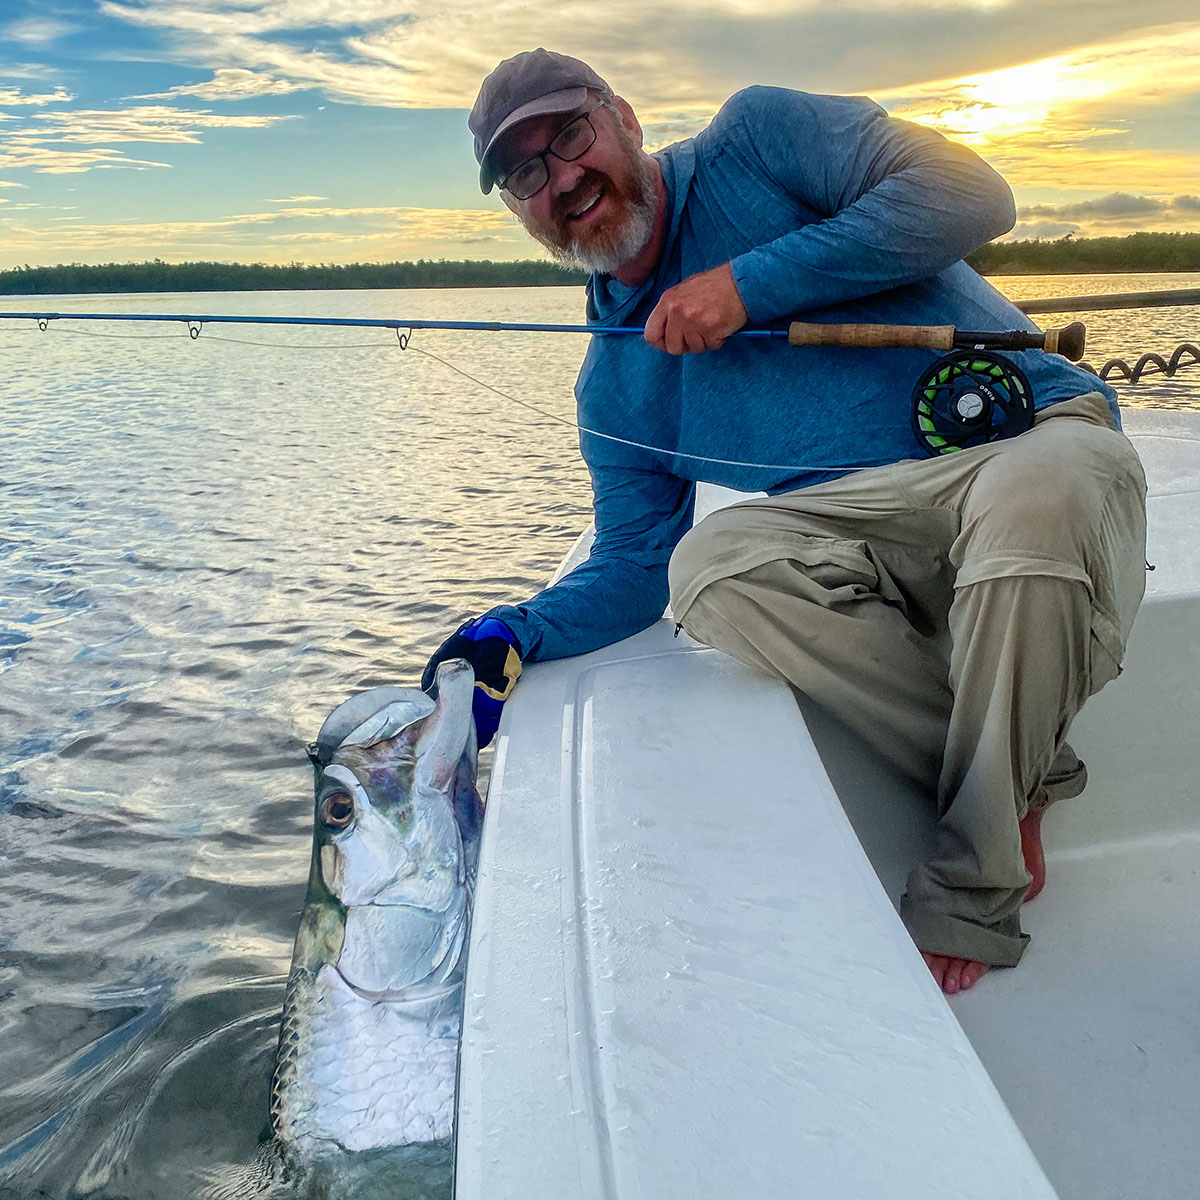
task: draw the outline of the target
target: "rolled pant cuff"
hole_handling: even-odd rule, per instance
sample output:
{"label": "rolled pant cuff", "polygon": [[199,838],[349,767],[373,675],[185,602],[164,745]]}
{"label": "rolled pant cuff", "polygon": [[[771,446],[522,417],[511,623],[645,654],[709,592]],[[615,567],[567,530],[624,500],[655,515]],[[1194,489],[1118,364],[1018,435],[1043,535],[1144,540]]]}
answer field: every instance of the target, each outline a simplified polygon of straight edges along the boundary
{"label": "rolled pant cuff", "polygon": [[1086,787],[1088,778],[1086,765],[1068,750],[1070,757],[1074,759],[1074,768],[1070,770],[1070,765],[1060,768],[1061,751],[1052,768],[1029,803],[1029,811],[1043,811],[1051,805],[1061,800],[1074,798],[1080,795]]}
{"label": "rolled pant cuff", "polygon": [[911,902],[905,894],[901,899],[900,914],[916,945],[922,952],[983,962],[993,966],[1015,966],[1020,961],[1030,937],[1020,931],[1017,917],[1011,920],[1016,932],[1006,933],[938,912],[926,905]]}

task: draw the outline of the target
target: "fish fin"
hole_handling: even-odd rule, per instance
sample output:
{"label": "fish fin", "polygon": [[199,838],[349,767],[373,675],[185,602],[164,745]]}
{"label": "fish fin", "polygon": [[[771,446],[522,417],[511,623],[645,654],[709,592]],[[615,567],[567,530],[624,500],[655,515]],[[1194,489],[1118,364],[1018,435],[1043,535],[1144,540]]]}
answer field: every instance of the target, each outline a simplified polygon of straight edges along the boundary
{"label": "fish fin", "polygon": [[343,740],[341,745],[367,748],[392,738],[413,724],[431,715],[434,710],[434,704],[426,694],[420,693],[420,699],[409,699],[392,702],[380,711],[374,714],[353,730]]}
{"label": "fish fin", "polygon": [[[412,714],[407,723],[419,720],[433,712],[434,702],[428,695],[418,689],[382,686],[352,696],[334,709],[323,723],[316,739],[308,748],[309,755],[315,765],[322,766],[328,764],[337,748],[344,743],[361,744],[356,735],[374,718],[398,705],[412,705]],[[387,720],[393,723],[401,718],[398,711]],[[397,724],[392,733],[382,736],[392,736],[405,726]],[[380,722],[381,729],[388,722]]]}
{"label": "fish fin", "polygon": [[468,875],[473,879],[476,870],[484,807],[476,785],[477,760],[470,746],[459,760],[457,772],[454,780],[452,805],[462,841]]}
{"label": "fish fin", "polygon": [[474,734],[473,699],[475,681],[474,668],[463,659],[450,659],[439,664],[431,692],[436,704],[434,711],[424,722],[416,742],[417,777],[438,790],[445,790],[454,776]]}

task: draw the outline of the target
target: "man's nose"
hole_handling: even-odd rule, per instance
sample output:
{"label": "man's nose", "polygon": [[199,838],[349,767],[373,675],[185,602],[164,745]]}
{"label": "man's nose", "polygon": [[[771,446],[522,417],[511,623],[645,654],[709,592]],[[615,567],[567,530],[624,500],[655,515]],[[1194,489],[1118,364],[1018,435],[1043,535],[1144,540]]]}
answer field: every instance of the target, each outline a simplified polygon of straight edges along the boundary
{"label": "man's nose", "polygon": [[553,195],[558,196],[566,194],[573,190],[579,183],[583,177],[585,169],[579,160],[567,162],[547,155],[547,162],[550,178],[550,185]]}

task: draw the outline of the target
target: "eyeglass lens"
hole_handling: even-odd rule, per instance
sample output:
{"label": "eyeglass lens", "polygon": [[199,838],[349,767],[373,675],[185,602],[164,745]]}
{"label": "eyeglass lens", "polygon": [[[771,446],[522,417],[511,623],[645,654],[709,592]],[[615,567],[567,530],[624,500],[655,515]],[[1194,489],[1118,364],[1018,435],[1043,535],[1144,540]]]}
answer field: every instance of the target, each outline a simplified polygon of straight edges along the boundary
{"label": "eyeglass lens", "polygon": [[557,134],[545,151],[527,160],[514,169],[502,182],[501,187],[520,200],[529,199],[544,187],[549,178],[549,172],[545,159],[546,154],[551,154],[564,161],[573,161],[586,152],[595,141],[596,135],[588,114],[584,114],[569,124]]}

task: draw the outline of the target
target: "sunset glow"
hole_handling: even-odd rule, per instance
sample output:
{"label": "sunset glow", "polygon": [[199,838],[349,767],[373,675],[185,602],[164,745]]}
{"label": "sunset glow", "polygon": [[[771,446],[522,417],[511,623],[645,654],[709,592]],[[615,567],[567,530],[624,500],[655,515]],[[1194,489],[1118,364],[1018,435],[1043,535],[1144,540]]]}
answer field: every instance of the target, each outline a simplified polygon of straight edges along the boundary
{"label": "sunset glow", "polygon": [[510,259],[538,253],[495,196],[480,195],[465,117],[481,78],[500,58],[541,43],[590,60],[637,109],[652,148],[697,132],[731,93],[753,82],[873,96],[894,115],[928,125],[974,149],[1004,174],[1017,195],[1020,218],[1014,237],[1200,229],[1200,18],[1180,0],[1148,0],[1136,7],[1054,0],[1040,8],[1035,29],[1011,0],[864,0],[857,8],[832,10],[811,0],[614,1],[596,7],[497,0],[484,23],[468,0],[365,0],[351,9],[322,0],[9,0],[0,36],[0,266],[139,258],[342,261],[429,257]]}

